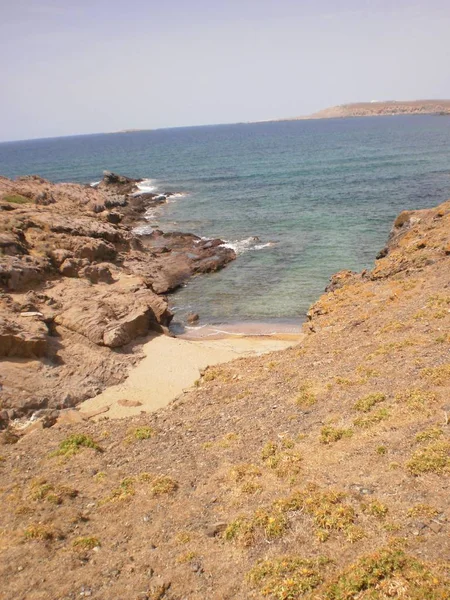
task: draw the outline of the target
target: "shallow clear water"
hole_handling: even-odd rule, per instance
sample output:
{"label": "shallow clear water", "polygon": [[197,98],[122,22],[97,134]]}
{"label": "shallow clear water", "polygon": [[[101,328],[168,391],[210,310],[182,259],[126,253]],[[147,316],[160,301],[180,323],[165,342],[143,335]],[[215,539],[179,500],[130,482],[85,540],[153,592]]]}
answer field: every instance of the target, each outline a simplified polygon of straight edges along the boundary
{"label": "shallow clear water", "polygon": [[196,278],[172,297],[179,315],[195,309],[205,322],[260,320],[283,320],[302,316],[324,288],[331,274],[342,269],[360,270],[372,265],[376,254],[385,244],[393,219],[402,210],[436,205],[450,197],[450,117],[412,116],[229,125],[85,136],[0,144],[0,173],[9,177],[34,173],[55,181],[91,182],[100,179],[105,168],[130,176],[151,178],[160,191],[179,191],[187,194],[165,206],[152,220],[166,230],[190,231],[202,236],[214,236],[236,243],[258,235],[259,241],[238,245],[243,251],[235,262],[219,273]]}

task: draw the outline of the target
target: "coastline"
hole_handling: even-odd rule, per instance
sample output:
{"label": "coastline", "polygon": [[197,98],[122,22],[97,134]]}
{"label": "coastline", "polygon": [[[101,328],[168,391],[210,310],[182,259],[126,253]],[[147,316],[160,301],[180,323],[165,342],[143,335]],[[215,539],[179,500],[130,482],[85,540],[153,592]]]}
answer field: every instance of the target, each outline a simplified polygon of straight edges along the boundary
{"label": "coastline", "polygon": [[[274,573],[273,586],[290,592],[295,581],[312,583],[305,599],[334,597],[336,591],[395,595],[426,598],[449,597],[450,575],[445,558],[450,556],[448,485],[450,454],[448,393],[450,389],[448,263],[450,259],[450,200],[434,208],[402,212],[395,221],[388,243],[371,271],[336,273],[326,291],[310,308],[302,345],[261,357],[242,358],[205,371],[199,382],[178,400],[154,412],[111,421],[63,423],[42,430],[41,422],[28,432],[4,431],[0,474],[4,501],[1,519],[5,586],[13,597],[27,596],[31,586],[43,597],[70,597],[78,590],[106,600],[122,597],[151,598],[262,597],[266,582],[248,574]],[[178,370],[184,365],[187,344],[196,350],[198,344],[160,336],[165,345],[184,347]],[[153,360],[165,362],[162,351]],[[142,375],[151,380],[151,370]]]}
{"label": "coastline", "polygon": [[206,239],[187,233],[154,230],[139,236],[134,229],[141,223],[146,212],[166,203],[173,193],[155,193],[151,180],[133,179],[105,171],[103,179],[91,185],[65,183],[54,184],[38,176],[19,177],[15,180],[0,177],[0,209],[2,217],[0,232],[0,352],[3,394],[0,416],[0,428],[6,428],[10,422],[36,415],[54,422],[59,411],[71,408],[126,378],[130,366],[139,362],[143,338],[151,332],[168,333],[173,314],[169,307],[167,296],[195,275],[217,271],[236,258],[236,254],[219,239]]}

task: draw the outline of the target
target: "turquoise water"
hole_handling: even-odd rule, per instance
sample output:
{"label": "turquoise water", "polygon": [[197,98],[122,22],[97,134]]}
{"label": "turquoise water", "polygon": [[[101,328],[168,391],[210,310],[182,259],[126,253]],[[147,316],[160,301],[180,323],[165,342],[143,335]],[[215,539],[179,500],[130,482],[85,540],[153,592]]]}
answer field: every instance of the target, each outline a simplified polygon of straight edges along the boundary
{"label": "turquoise water", "polygon": [[[402,210],[436,205],[450,197],[450,117],[413,116],[248,124],[175,129],[119,134],[107,134],[0,144],[0,173],[9,177],[34,173],[55,181],[91,182],[100,179],[104,168],[131,176],[150,178],[157,189],[184,193],[154,216],[151,222],[166,230],[190,231],[199,235],[219,237],[232,243],[242,251],[235,262],[219,273],[195,278],[171,299],[181,318],[187,311],[196,310],[205,322],[290,319],[302,316],[325,287],[331,274],[342,269],[360,270],[371,266],[377,253],[385,244],[393,219]],[[258,235],[259,241],[248,240]]]}

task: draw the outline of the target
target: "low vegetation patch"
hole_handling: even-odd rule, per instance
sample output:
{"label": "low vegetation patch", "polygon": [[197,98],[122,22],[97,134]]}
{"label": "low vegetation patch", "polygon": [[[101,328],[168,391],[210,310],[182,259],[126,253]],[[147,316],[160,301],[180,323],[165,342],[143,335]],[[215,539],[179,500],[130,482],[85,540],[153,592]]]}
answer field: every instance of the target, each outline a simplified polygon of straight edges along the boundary
{"label": "low vegetation patch", "polygon": [[443,430],[438,428],[432,428],[425,430],[417,434],[416,434],[415,438],[417,442],[422,442],[434,440],[439,439],[443,434]]}
{"label": "low vegetation patch", "polygon": [[73,541],[72,545],[75,550],[80,551],[88,551],[101,546],[100,541],[95,537],[79,537]]}
{"label": "low vegetation patch", "polygon": [[28,540],[51,541],[61,536],[57,532],[52,526],[38,523],[39,524],[31,524],[25,529],[24,534],[24,538]]}
{"label": "low vegetation patch", "polygon": [[379,518],[383,518],[387,515],[388,511],[388,507],[384,504],[377,500],[373,500],[372,502],[368,503],[363,503],[362,505],[363,511],[372,516]]}
{"label": "low vegetation patch", "polygon": [[242,464],[238,464],[232,467],[229,472],[229,476],[232,481],[240,486],[240,492],[247,494],[252,494],[261,490],[262,486],[256,481],[262,474],[261,469],[255,465],[251,464],[243,463]]}
{"label": "low vegetation patch", "polygon": [[438,386],[447,384],[450,380],[450,362],[436,367],[425,368],[421,370],[420,376],[425,379],[430,383]]}
{"label": "low vegetation patch", "polygon": [[57,486],[49,483],[44,479],[35,481],[32,485],[29,496],[31,500],[38,501],[46,501],[57,505],[62,504],[65,498],[74,498],[78,495],[78,491],[72,488],[65,486]]}
{"label": "low vegetation patch", "polygon": [[193,551],[190,551],[185,553],[178,556],[176,560],[177,564],[184,564],[188,563],[199,557],[198,556],[197,553]]}
{"label": "low vegetation patch", "polygon": [[450,442],[444,441],[435,441],[427,446],[416,450],[411,458],[406,465],[408,469],[413,475],[417,475],[425,473],[432,473],[441,474],[450,472]]}
{"label": "low vegetation patch", "polygon": [[128,431],[127,440],[131,441],[132,440],[138,440],[136,441],[146,440],[151,438],[155,435],[155,431],[152,427],[144,426],[143,427],[139,427]]}
{"label": "low vegetation patch", "polygon": [[58,449],[51,453],[51,456],[59,456],[70,457],[77,453],[84,448],[89,448],[100,452],[102,451],[101,447],[97,444],[91,436],[80,434],[73,434],[61,442]]}
{"label": "low vegetation patch", "polygon": [[310,384],[304,383],[300,388],[299,393],[295,401],[298,406],[303,409],[307,409],[314,405],[317,401],[316,396],[312,390]]}
{"label": "low vegetation patch", "polygon": [[387,409],[379,409],[379,410],[369,414],[366,416],[362,416],[355,419],[353,423],[355,427],[364,428],[369,428],[378,423],[389,418],[390,415]]}
{"label": "low vegetation patch", "polygon": [[230,523],[225,530],[224,534],[225,540],[238,540],[245,546],[249,546],[253,544],[258,533],[263,535],[267,541],[282,537],[288,525],[287,520],[283,512],[278,509],[272,511],[260,510],[256,511],[251,517],[239,517]]}
{"label": "low vegetation patch", "polygon": [[358,400],[354,405],[354,409],[363,412],[369,412],[375,405],[380,403],[386,400],[385,394],[379,393],[375,393],[364,397]]}
{"label": "low vegetation patch", "polygon": [[320,442],[324,444],[330,444],[338,441],[344,438],[348,438],[353,435],[353,431],[350,429],[337,428],[332,426],[325,426],[321,428],[320,438]]}
{"label": "low vegetation patch", "polygon": [[262,596],[267,596],[277,600],[291,600],[302,597],[316,588],[324,581],[324,569],[330,561],[326,558],[321,558],[314,560],[291,556],[287,556],[268,560],[261,561],[247,574],[247,579],[252,586],[257,589]]}
{"label": "low vegetation patch", "polygon": [[15,204],[24,204],[32,202],[30,199],[20,194],[8,194],[10,195],[3,196],[2,199],[4,201]]}
{"label": "low vegetation patch", "polygon": [[126,501],[131,499],[136,493],[136,485],[149,484],[150,494],[153,496],[159,496],[165,494],[170,494],[176,491],[179,487],[177,482],[169,476],[163,475],[156,475],[149,473],[141,473],[140,475],[128,477],[122,480],[119,484],[100,504],[104,504],[109,502]]}
{"label": "low vegetation patch", "polygon": [[432,406],[436,402],[437,398],[436,394],[427,390],[424,390],[416,388],[411,388],[399,393],[395,396],[395,400],[400,403],[405,404],[413,411],[421,412],[426,410]]}
{"label": "low vegetation patch", "polygon": [[128,500],[135,495],[135,479],[132,477],[128,477],[123,479],[115,489],[113,489],[109,496],[102,501],[102,504],[109,502],[123,501]]}
{"label": "low vegetation patch", "polygon": [[263,448],[261,456],[264,463],[267,467],[275,472],[279,477],[292,476],[296,475],[300,472],[302,464],[302,457],[300,453],[296,451],[291,447],[285,448],[285,443],[278,444],[273,442],[268,442]]}
{"label": "low vegetation patch", "polygon": [[319,541],[326,541],[332,531],[339,531],[344,533],[349,541],[355,541],[363,536],[363,531],[359,528],[355,528],[356,513],[352,506],[345,502],[347,497],[345,493],[334,491],[321,491],[313,486],[304,491],[298,491],[286,498],[276,501],[275,506],[283,512],[303,511],[312,517],[315,528],[315,532]]}
{"label": "low vegetation patch", "polygon": [[318,591],[318,597],[322,600],[379,600],[390,598],[401,598],[415,600],[442,600],[449,597],[450,591],[450,582],[440,578],[423,563],[413,557],[408,555],[400,548],[394,544],[363,557],[335,578],[332,582],[328,583]]}
{"label": "low vegetation patch", "polygon": [[437,515],[438,515],[440,511],[434,507],[430,505],[420,503],[415,505],[408,510],[408,517],[413,517],[432,518]]}
{"label": "low vegetation patch", "polygon": [[151,483],[151,492],[153,496],[158,496],[166,494],[172,494],[177,490],[179,486],[177,482],[169,476],[162,475],[155,478]]}

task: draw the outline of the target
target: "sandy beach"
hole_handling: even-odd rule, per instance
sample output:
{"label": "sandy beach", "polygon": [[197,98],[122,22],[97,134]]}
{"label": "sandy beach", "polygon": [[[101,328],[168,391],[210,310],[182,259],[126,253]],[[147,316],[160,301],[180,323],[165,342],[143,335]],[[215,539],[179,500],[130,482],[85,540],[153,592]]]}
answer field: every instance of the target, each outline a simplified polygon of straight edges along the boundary
{"label": "sandy beach", "polygon": [[[161,335],[153,337],[143,345],[144,358],[130,370],[129,375],[123,383],[106,389],[103,393],[80,404],[79,409],[82,414],[91,414],[106,408],[98,417],[121,418],[146,412],[151,412],[166,405],[192,386],[204,368],[229,361],[242,356],[259,355],[283,349],[298,344],[303,336],[298,333],[294,335],[238,337],[227,337],[220,339],[198,340],[194,341]],[[125,401],[133,406],[123,406]]]}

